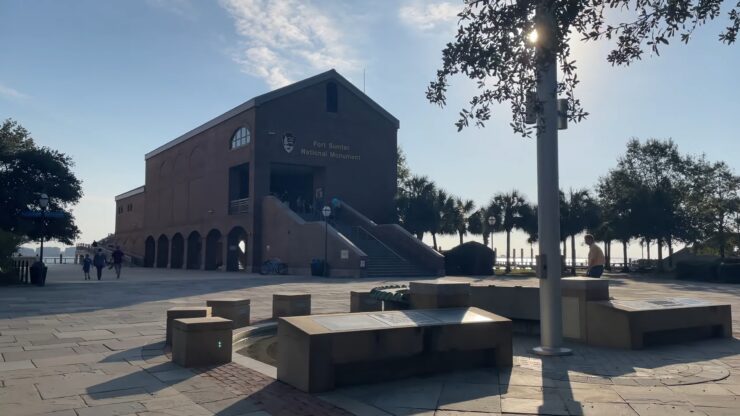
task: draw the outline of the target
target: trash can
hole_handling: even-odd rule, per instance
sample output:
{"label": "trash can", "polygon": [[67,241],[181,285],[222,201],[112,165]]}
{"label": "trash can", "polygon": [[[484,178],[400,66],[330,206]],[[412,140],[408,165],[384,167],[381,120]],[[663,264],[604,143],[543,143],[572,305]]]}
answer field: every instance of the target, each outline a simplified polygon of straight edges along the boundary
{"label": "trash can", "polygon": [[46,278],[47,270],[48,269],[41,261],[36,261],[30,266],[29,271],[31,284],[34,284],[40,286],[44,286]]}
{"label": "trash can", "polygon": [[325,262],[321,259],[312,259],[310,267],[311,269],[311,275],[314,276],[324,276],[324,274]]}

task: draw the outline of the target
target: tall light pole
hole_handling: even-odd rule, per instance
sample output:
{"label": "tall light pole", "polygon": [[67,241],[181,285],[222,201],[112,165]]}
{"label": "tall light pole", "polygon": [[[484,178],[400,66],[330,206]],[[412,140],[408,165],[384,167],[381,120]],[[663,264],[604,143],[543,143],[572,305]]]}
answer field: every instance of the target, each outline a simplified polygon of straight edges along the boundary
{"label": "tall light pole", "polygon": [[326,205],[323,208],[321,212],[324,219],[325,225],[325,233],[324,256],[323,273],[322,273],[325,277],[328,276],[328,218],[331,214],[332,211],[330,206]]}
{"label": "tall light pole", "polygon": [[566,355],[572,352],[568,349],[562,347],[562,313],[560,255],[559,242],[560,230],[558,162],[558,140],[557,63],[555,49],[557,42],[555,28],[554,1],[541,0],[537,8],[535,19],[537,34],[536,48],[537,76],[537,99],[539,106],[537,113],[537,166],[538,228],[540,261],[542,265],[539,276],[540,288],[541,334],[541,345],[533,349],[535,353],[541,355]]}
{"label": "tall light pole", "polygon": [[488,223],[490,227],[489,228],[491,244],[491,248],[493,252],[493,265],[495,271],[496,261],[496,251],[494,247],[493,238],[494,227],[496,223],[496,219],[495,216],[489,216],[487,220]]}
{"label": "tall light pole", "polygon": [[44,247],[44,242],[46,231],[46,211],[48,207],[49,203],[49,199],[47,194],[43,193],[39,195],[39,205],[41,209],[42,213],[42,233],[40,243],[40,260],[43,265],[44,259],[43,255]]}

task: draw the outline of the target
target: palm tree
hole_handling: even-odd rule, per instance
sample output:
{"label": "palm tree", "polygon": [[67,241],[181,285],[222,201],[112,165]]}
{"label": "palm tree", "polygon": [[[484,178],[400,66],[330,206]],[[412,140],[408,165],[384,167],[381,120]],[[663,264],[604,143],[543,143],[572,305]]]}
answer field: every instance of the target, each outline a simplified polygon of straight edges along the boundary
{"label": "palm tree", "polygon": [[513,228],[522,228],[521,221],[522,215],[526,210],[528,206],[526,199],[516,189],[508,193],[500,193],[494,196],[489,207],[489,214],[497,218],[495,227],[506,232],[506,272],[511,272],[510,261],[510,235]]}
{"label": "palm tree", "polygon": [[486,227],[487,223],[486,210],[482,208],[475,211],[468,216],[467,221],[467,229],[470,234],[475,235],[481,235],[483,238],[484,245],[488,246],[488,233]]}
{"label": "palm tree", "polygon": [[437,242],[436,238],[438,234],[451,234],[455,232],[455,230],[452,225],[451,217],[454,210],[454,199],[448,195],[446,191],[437,188],[432,194],[431,203],[432,217],[429,232],[431,233],[433,240],[433,249],[438,250]]}
{"label": "palm tree", "polygon": [[398,197],[397,204],[400,223],[407,231],[421,239],[424,233],[432,230],[434,223],[434,198],[437,192],[435,185],[426,176],[412,176],[406,183],[406,188]]}
{"label": "palm tree", "polygon": [[475,208],[474,202],[471,200],[466,200],[464,201],[459,198],[454,198],[453,201],[452,210],[449,212],[450,228],[455,230],[459,236],[460,244],[463,244],[463,236],[468,232],[468,218]]}
{"label": "palm tree", "polygon": [[528,236],[527,241],[530,245],[530,252],[533,253],[533,244],[538,241],[539,224],[538,223],[538,210],[536,205],[532,204],[528,204],[523,210],[521,220],[521,228]]}

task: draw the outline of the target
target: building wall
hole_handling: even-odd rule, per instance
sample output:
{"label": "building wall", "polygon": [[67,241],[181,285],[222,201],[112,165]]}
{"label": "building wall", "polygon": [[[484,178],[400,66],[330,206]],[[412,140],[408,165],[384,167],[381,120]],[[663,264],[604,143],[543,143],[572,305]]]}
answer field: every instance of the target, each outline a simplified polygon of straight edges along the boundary
{"label": "building wall", "polygon": [[140,235],[144,227],[144,220],[146,209],[146,193],[142,192],[126,198],[121,199],[116,202],[115,233],[117,238],[117,242],[125,252],[137,255],[140,255],[140,243],[143,244],[143,240]]}
{"label": "building wall", "polygon": [[[259,124],[257,146],[257,175],[269,177],[270,163],[283,163],[325,167],[325,194],[326,198],[339,197],[376,222],[385,223],[394,221],[396,182],[396,161],[397,129],[392,123],[349,90],[338,84],[338,113],[326,112],[326,83],[319,83],[269,102],[257,108]],[[285,151],[282,141],[284,133],[292,133],[295,138],[295,148],[289,153]],[[264,193],[266,183],[259,190]]]}
{"label": "building wall", "polygon": [[[135,231],[117,222],[116,233],[118,241],[128,240],[126,247],[128,252],[143,257],[145,253],[145,239],[151,235],[157,241],[162,234],[170,241],[175,234],[180,233],[186,241],[190,233],[197,231],[204,240],[207,234],[214,229],[220,232],[225,245],[226,235],[235,227],[241,227],[247,231],[248,238],[247,246],[252,247],[253,218],[251,213],[234,215],[229,215],[228,174],[230,167],[250,162],[250,197],[254,184],[253,164],[254,150],[254,110],[247,110],[187,140],[146,159],[145,189],[144,200],[145,209],[137,210],[138,220],[142,224]],[[231,138],[236,130],[243,126],[249,127],[251,137],[250,144],[236,149],[230,149]]]}
{"label": "building wall", "polygon": [[[338,112],[326,112],[326,83],[317,83],[245,111],[211,128],[148,158],[146,162],[145,189],[141,203],[147,208],[137,211],[136,219],[117,221],[116,236],[119,241],[126,240],[125,251],[144,257],[145,241],[150,236],[156,241],[163,235],[170,243],[175,234],[180,233],[187,243],[190,232],[199,232],[205,246],[206,234],[215,229],[222,234],[224,264],[227,250],[226,236],[233,227],[240,227],[247,231],[248,264],[255,270],[269,255],[263,256],[264,246],[260,221],[263,199],[270,192],[270,167],[273,163],[305,165],[324,169],[315,179],[314,188],[323,187],[326,202],[335,197],[346,201],[378,223],[393,221],[396,180],[396,125],[338,82]],[[250,209],[249,214],[229,215],[229,167],[249,163]],[[250,128],[251,141],[247,146],[233,150],[229,148],[232,135],[241,125]],[[282,140],[284,133],[292,133],[296,139],[294,150],[287,153]]]}
{"label": "building wall", "polygon": [[263,241],[267,258],[278,258],[287,264],[289,273],[310,275],[310,264],[313,259],[323,259],[325,255],[331,268],[330,272],[332,277],[362,277],[364,270],[361,266],[361,261],[368,257],[361,250],[330,226],[325,228],[325,224],[321,222],[311,222],[307,223],[286,207],[276,197],[267,197],[262,200],[263,226]]}

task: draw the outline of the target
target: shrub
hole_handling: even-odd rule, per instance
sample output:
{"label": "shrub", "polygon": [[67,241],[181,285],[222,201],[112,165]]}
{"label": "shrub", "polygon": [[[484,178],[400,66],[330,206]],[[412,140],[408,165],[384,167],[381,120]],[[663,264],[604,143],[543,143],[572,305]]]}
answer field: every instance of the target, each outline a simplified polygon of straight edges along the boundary
{"label": "shrub", "polygon": [[689,260],[691,261],[680,261],[676,263],[675,273],[677,279],[693,280],[708,281],[717,279],[717,262],[711,261]]}
{"label": "shrub", "polygon": [[483,244],[476,242],[467,242],[445,252],[445,269],[447,275],[493,275],[493,251]]}
{"label": "shrub", "polygon": [[717,270],[717,277],[721,282],[732,283],[740,283],[740,262],[726,262],[724,261],[718,265]]}

